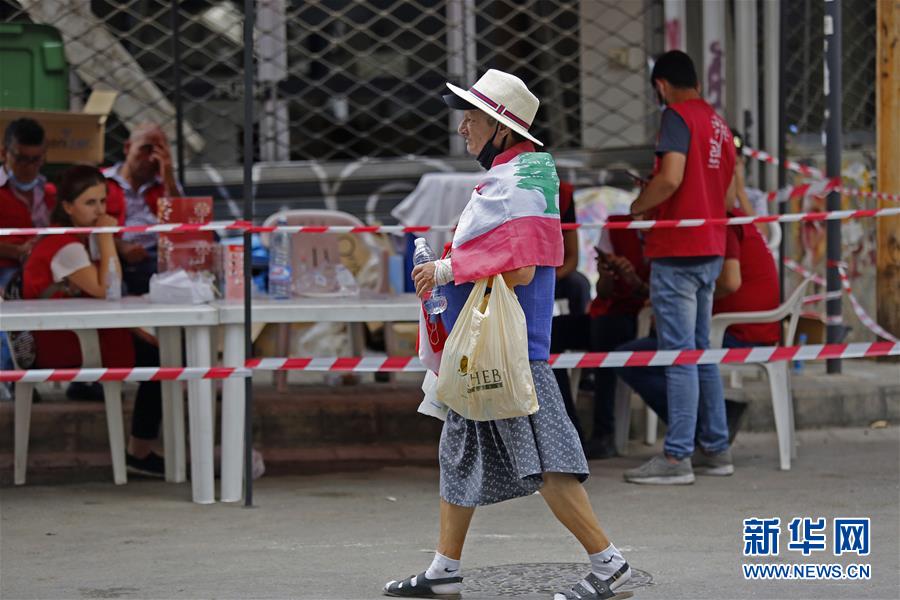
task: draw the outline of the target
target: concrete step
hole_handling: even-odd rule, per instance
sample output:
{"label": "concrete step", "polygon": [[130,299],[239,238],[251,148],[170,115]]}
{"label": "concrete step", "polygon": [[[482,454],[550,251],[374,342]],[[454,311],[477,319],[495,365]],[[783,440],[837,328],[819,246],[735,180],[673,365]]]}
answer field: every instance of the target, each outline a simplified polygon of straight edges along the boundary
{"label": "concrete step", "polygon": [[[422,396],[419,386],[411,381],[396,383],[372,383],[369,378],[365,384],[333,386],[311,384],[291,385],[286,394],[276,392],[272,386],[263,384],[254,386],[254,446],[264,453],[268,473],[290,473],[356,469],[397,464],[436,464],[441,422],[415,412]],[[792,377],[797,429],[866,426],[877,420],[900,423],[900,365],[867,361],[844,361],[844,375],[824,375],[824,364],[807,363],[803,373]],[[44,389],[44,401],[33,406],[29,458],[29,481],[37,482],[47,478],[108,479],[110,464],[105,414],[102,403],[67,401],[60,389]],[[745,429],[752,431],[775,431],[768,388],[761,379],[745,378],[741,389],[726,389],[726,397],[750,403]],[[0,484],[12,481],[14,415],[12,402],[1,402],[0,415]],[[633,403],[632,438],[643,437],[644,415],[643,403]],[[591,392],[580,392],[578,406],[584,424],[592,423]],[[126,423],[130,422],[131,406],[135,385],[127,385],[125,397]]]}

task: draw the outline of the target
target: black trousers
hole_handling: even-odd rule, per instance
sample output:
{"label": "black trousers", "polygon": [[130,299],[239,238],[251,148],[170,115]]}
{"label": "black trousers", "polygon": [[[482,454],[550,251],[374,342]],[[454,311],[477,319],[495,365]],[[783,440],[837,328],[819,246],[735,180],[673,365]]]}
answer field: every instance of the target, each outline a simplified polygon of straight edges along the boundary
{"label": "black trousers", "polygon": [[573,271],[566,276],[556,281],[555,288],[555,299],[560,299],[564,298],[568,300],[569,310],[569,315],[584,315],[590,302],[591,286],[587,277],[578,271]]}
{"label": "black trousers", "polygon": [[[161,381],[144,381],[139,383],[132,418],[131,435],[136,438],[147,440],[155,440],[158,436],[162,417],[161,394]],[[159,347],[132,333],[136,360],[135,367],[158,367],[160,363]]]}
{"label": "black trousers", "polygon": [[157,271],[157,250],[154,248],[148,250],[149,256],[141,262],[130,264],[122,261],[122,275],[125,286],[125,293],[128,295],[143,295],[149,293],[149,283],[150,279]]}
{"label": "black trousers", "polygon": [[[635,338],[636,332],[636,317],[628,315],[604,315],[593,318],[586,314],[579,315],[562,315],[553,318],[551,338],[551,353],[570,351],[604,352],[612,351],[618,346]],[[613,434],[615,428],[614,419],[614,412],[616,377],[614,370],[609,368],[598,368],[593,370],[594,376],[594,419],[592,437],[597,438]],[[555,369],[554,371],[567,411],[581,438],[585,439],[581,425],[575,409],[574,399],[566,369]]]}

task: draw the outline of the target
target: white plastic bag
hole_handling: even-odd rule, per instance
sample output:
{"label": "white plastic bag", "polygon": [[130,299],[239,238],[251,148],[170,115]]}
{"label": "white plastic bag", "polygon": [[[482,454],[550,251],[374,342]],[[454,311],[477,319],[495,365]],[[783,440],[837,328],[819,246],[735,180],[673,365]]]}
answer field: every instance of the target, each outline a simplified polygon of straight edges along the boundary
{"label": "white plastic bag", "polygon": [[152,275],[149,284],[149,300],[154,303],[187,304],[198,304],[210,302],[215,299],[215,292],[212,283],[212,276],[207,273],[196,273],[192,275],[181,269]]}
{"label": "white plastic bag", "polygon": [[444,346],[437,384],[437,399],[465,418],[480,421],[494,420],[531,415],[539,409],[528,357],[528,341],[525,317],[517,298],[506,284],[502,276],[494,276],[492,293],[486,295],[488,279],[479,280],[475,285]]}

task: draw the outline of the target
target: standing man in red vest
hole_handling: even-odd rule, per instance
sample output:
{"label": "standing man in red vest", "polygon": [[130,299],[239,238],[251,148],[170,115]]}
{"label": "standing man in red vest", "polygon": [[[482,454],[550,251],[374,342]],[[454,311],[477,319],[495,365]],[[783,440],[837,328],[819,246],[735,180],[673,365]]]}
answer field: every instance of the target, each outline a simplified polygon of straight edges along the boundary
{"label": "standing man in red vest", "polygon": [[[733,178],[735,155],[732,135],[726,123],[701,96],[695,68],[689,56],[682,51],[668,51],[656,61],[650,78],[664,109],[657,146],[654,176],[631,206],[631,212],[654,220],[725,218],[725,197]],[[650,297],[654,311],[659,350],[709,349],[709,334],[715,284],[722,267],[726,238],[724,226],[702,226],[694,228],[659,228],[646,231],[644,254],[651,264]],[[666,385],[668,400],[668,425],[663,454],[624,474],[627,482],[650,484],[689,484],[694,482],[694,472],[715,475],[733,474],[722,386],[717,365],[673,365],[666,368]],[[695,433],[700,447],[694,452]]]}
{"label": "standing man in red vest", "polygon": [[[107,213],[117,218],[120,225],[157,225],[157,203],[160,198],[166,196],[178,196],[181,192],[174,175],[171,153],[164,132],[157,124],[148,123],[137,126],[132,132],[124,147],[125,160],[103,170],[108,182]],[[139,295],[149,292],[149,279],[157,269],[157,233],[123,233],[116,241],[117,249],[122,262],[123,278],[128,294]]]}

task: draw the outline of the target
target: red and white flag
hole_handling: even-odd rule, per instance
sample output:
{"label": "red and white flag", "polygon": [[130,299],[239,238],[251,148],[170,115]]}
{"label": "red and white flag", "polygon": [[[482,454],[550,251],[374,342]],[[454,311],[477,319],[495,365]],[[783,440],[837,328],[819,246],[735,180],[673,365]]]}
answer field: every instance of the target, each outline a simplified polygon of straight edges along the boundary
{"label": "red and white flag", "polygon": [[459,284],[527,266],[560,266],[563,261],[563,244],[560,223],[559,198],[559,183],[555,164],[550,154],[541,152],[520,153],[507,163],[492,167],[474,191],[460,218],[452,243],[452,265],[455,284]]}

